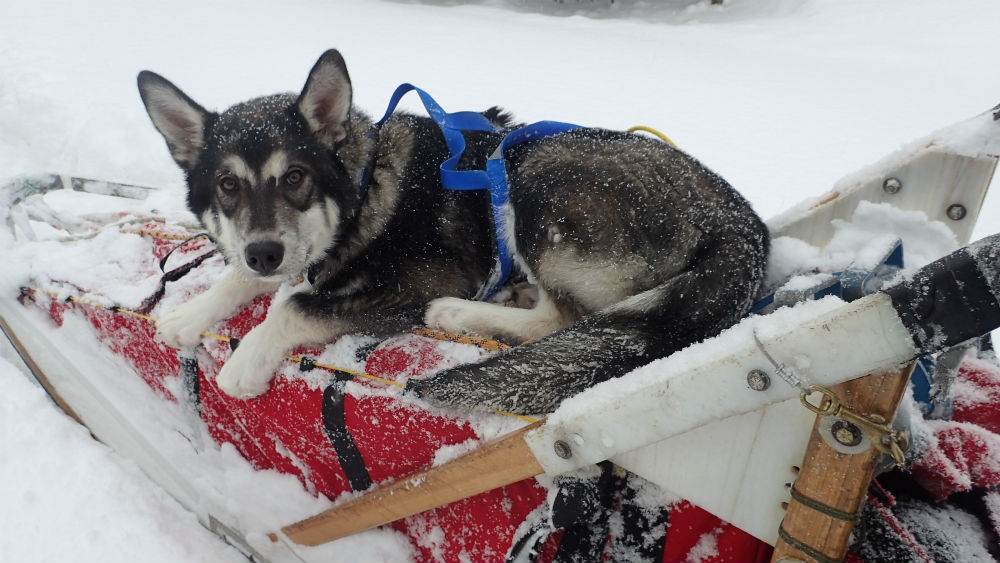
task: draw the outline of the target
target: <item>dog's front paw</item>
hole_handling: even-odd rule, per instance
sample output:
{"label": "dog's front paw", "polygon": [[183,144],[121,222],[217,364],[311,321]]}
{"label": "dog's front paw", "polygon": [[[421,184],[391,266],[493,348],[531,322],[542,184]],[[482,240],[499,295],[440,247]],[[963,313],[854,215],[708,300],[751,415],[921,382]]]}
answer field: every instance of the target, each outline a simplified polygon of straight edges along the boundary
{"label": "dog's front paw", "polygon": [[267,391],[274,373],[280,365],[280,358],[276,361],[259,351],[252,348],[245,347],[245,339],[240,346],[223,366],[216,378],[216,383],[222,391],[231,396],[239,398],[248,398],[260,395]]}
{"label": "dog's front paw", "polygon": [[191,346],[198,345],[201,341],[201,334],[215,323],[215,319],[205,307],[199,305],[195,299],[178,307],[157,320],[156,324],[157,334],[160,339],[167,344],[174,347]]}
{"label": "dog's front paw", "polygon": [[427,326],[450,332],[458,333],[472,331],[475,320],[478,316],[474,310],[477,303],[453,297],[444,297],[430,301],[425,314],[424,321]]}

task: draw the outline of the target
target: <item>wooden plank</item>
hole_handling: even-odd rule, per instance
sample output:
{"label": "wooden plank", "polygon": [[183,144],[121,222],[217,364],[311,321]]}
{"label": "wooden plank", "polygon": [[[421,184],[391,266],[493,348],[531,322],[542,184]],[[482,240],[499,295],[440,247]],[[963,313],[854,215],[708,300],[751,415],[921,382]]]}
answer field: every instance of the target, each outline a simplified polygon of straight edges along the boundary
{"label": "wooden plank", "polygon": [[416,472],[314,516],[282,528],[282,532],[291,540],[300,545],[313,546],[398,520],[424,511],[541,474],[543,470],[524,441],[524,434],[542,425],[545,421],[538,421],[496,440],[445,464]]}
{"label": "wooden plank", "polygon": [[[827,444],[818,432],[821,417],[817,417],[798,478],[793,485],[802,496],[844,513],[853,514],[859,510],[866,497],[868,487],[872,479],[879,452],[874,448],[855,454],[840,453]],[[787,536],[812,548],[830,560],[841,561],[846,553],[848,538],[856,522],[836,518],[806,505],[795,499],[790,499],[787,512],[781,526]],[[913,364],[897,371],[871,375],[844,383],[832,388],[845,407],[859,413],[880,415],[891,422],[908,383]],[[787,561],[815,562],[819,559],[793,547],[786,539],[779,538],[772,557],[772,562]]]}

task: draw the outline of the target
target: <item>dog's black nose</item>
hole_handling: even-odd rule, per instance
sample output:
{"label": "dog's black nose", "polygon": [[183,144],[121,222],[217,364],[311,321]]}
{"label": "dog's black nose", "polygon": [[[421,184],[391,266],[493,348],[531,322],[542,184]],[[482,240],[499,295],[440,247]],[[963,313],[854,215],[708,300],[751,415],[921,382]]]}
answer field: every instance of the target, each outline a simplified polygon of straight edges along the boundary
{"label": "dog's black nose", "polygon": [[268,275],[275,271],[281,263],[283,258],[284,248],[280,243],[272,241],[250,243],[245,250],[245,259],[248,266],[253,270],[263,275]]}

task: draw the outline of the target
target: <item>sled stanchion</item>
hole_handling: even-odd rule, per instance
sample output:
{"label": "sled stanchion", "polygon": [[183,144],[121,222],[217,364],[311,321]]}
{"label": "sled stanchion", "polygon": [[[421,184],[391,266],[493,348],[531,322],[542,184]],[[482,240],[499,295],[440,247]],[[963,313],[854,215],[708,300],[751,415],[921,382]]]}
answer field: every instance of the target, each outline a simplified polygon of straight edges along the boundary
{"label": "sled stanchion", "polygon": [[[779,528],[779,538],[772,557],[772,562],[789,561],[817,562],[842,561],[846,554],[848,539],[862,508],[880,453],[875,447],[853,454],[839,452],[827,443],[820,433],[821,417],[817,417],[797,480],[791,484],[791,498],[786,515]],[[900,370],[868,376],[834,386],[833,391],[845,407],[857,412],[880,416],[891,422],[908,383],[913,363]]]}
{"label": "sled stanchion", "polygon": [[411,474],[354,499],[309,518],[284,527],[281,531],[290,540],[301,545],[314,546],[385,524],[512,483],[538,475],[544,472],[524,440],[526,433],[542,425],[544,421],[533,423],[447,463]]}

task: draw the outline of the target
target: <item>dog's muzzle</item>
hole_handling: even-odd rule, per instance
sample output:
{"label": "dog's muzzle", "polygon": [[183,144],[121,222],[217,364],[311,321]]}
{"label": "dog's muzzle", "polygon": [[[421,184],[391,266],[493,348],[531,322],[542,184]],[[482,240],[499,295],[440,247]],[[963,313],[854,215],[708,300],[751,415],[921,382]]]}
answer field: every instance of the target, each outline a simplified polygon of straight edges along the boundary
{"label": "dog's muzzle", "polygon": [[280,243],[272,241],[250,243],[245,250],[245,260],[248,266],[254,271],[262,275],[269,275],[275,271],[280,265],[283,259],[284,249]]}

